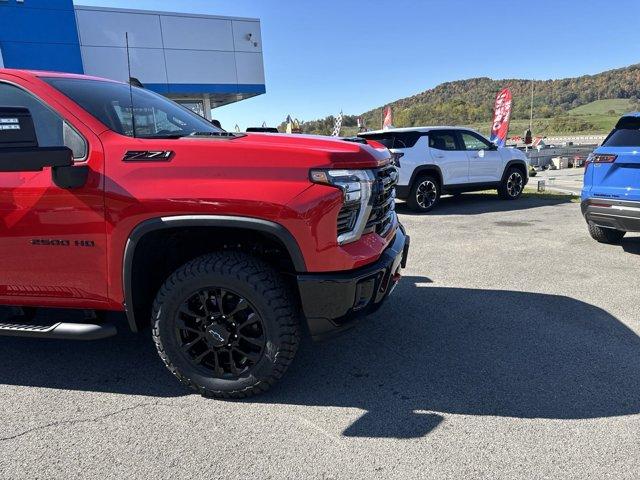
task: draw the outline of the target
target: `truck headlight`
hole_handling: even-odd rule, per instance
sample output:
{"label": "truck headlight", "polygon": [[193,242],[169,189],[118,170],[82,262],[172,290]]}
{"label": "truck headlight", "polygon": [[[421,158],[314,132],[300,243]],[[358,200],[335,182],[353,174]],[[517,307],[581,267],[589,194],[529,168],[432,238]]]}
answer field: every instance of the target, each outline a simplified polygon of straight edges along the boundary
{"label": "truck headlight", "polygon": [[337,221],[337,240],[339,244],[349,243],[357,240],[361,237],[371,213],[371,204],[372,188],[375,178],[373,172],[368,170],[335,169],[337,170],[311,170],[309,179],[314,183],[328,185],[342,190],[343,196],[343,206],[339,213]]}

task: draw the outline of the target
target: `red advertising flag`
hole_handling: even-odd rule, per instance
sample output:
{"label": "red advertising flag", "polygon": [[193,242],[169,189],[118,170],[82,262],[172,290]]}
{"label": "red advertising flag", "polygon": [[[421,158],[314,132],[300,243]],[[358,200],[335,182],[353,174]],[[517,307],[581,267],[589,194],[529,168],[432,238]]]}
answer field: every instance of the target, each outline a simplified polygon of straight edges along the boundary
{"label": "red advertising flag", "polygon": [[388,129],[393,127],[393,115],[392,111],[391,106],[386,106],[383,113],[383,126],[382,124],[383,129]]}
{"label": "red advertising flag", "polygon": [[512,108],[512,95],[509,89],[505,88],[498,93],[495,104],[494,115],[491,132],[490,140],[498,146],[503,146],[505,145],[509,128],[510,117]]}

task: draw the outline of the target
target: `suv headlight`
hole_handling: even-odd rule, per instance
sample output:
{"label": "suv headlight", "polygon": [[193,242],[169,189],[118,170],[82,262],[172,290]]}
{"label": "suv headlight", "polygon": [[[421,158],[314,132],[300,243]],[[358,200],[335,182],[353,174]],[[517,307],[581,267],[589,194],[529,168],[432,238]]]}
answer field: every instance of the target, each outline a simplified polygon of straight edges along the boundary
{"label": "suv headlight", "polygon": [[359,170],[338,169],[334,170],[311,170],[309,179],[314,183],[328,185],[342,190],[343,196],[343,206],[339,212],[337,229],[338,233],[337,240],[339,244],[349,243],[357,240],[361,237],[371,213],[371,204],[372,188],[375,178],[373,172],[369,170]]}

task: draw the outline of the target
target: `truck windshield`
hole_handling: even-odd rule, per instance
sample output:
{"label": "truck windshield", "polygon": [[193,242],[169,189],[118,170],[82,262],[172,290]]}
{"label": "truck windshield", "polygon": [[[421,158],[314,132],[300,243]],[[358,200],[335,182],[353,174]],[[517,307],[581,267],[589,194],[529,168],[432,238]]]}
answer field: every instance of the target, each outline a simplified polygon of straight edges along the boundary
{"label": "truck windshield", "polygon": [[42,79],[78,104],[111,130],[120,134],[142,138],[178,138],[191,135],[216,135],[224,132],[200,116],[160,95],[146,89],[135,87],[130,88],[128,84],[106,81],[53,77]]}

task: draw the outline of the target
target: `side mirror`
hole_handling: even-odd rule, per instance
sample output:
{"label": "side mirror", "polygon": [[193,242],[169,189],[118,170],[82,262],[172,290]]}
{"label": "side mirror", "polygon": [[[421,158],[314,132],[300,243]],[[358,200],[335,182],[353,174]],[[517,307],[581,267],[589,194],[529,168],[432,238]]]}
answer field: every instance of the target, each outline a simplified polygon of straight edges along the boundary
{"label": "side mirror", "polygon": [[39,147],[31,115],[28,109],[13,107],[0,107],[0,172],[34,172],[41,171],[46,167],[52,167],[52,177],[55,184],[61,188],[79,188],[85,184],[88,176],[88,165],[74,166],[72,151],[66,147]]}
{"label": "side mirror", "polygon": [[58,166],[52,168],[52,177],[55,184],[57,187],[65,189],[72,189],[79,188],[85,185],[87,181],[89,172],[89,167],[86,165],[75,166],[69,165],[67,166]]}

